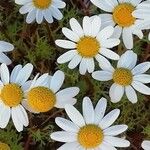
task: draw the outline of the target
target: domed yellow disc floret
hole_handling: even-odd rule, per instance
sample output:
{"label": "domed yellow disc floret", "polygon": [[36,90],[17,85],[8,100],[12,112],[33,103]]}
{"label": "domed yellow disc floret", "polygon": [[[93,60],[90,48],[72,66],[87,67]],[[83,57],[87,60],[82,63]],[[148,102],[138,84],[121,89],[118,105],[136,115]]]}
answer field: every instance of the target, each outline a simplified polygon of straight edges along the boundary
{"label": "domed yellow disc floret", "polygon": [[40,87],[36,87],[30,90],[27,95],[27,98],[29,106],[34,110],[38,112],[46,112],[53,108],[56,102],[56,98],[54,93],[49,89],[45,87],[39,86]]}
{"label": "domed yellow disc floret", "polygon": [[86,37],[82,37],[77,44],[77,50],[82,57],[94,57],[97,53],[98,55],[98,52],[100,48],[100,43],[96,40],[98,39],[88,36],[84,36]]}
{"label": "domed yellow disc floret", "polygon": [[136,19],[132,16],[132,12],[136,9],[135,8],[132,4],[128,3],[123,3],[121,4],[120,4],[114,8],[113,14],[113,18],[114,22],[120,26],[121,27],[128,27],[134,24]]}
{"label": "domed yellow disc floret", "polygon": [[7,144],[0,142],[0,150],[10,150],[10,148]]}
{"label": "domed yellow disc floret", "polygon": [[132,73],[129,69],[123,68],[118,68],[114,71],[113,76],[113,78],[114,82],[120,85],[125,86],[130,85],[132,83],[133,77]]}
{"label": "domed yellow disc floret", "polygon": [[103,132],[100,127],[97,127],[99,126],[93,124],[89,124],[89,125],[84,126],[81,128],[80,129],[78,133],[78,141],[81,145],[82,146],[87,149],[94,148],[95,148],[101,144],[103,140],[104,137]]}
{"label": "domed yellow disc floret", "polygon": [[49,7],[51,5],[52,1],[53,0],[33,0],[33,2],[34,6],[40,9],[45,9]]}
{"label": "domed yellow disc floret", "polygon": [[14,107],[18,105],[19,105],[22,100],[23,96],[23,92],[20,86],[14,83],[10,83],[12,84],[8,84],[4,86],[1,90],[0,99],[1,97],[1,99],[4,103],[6,105],[10,107]]}

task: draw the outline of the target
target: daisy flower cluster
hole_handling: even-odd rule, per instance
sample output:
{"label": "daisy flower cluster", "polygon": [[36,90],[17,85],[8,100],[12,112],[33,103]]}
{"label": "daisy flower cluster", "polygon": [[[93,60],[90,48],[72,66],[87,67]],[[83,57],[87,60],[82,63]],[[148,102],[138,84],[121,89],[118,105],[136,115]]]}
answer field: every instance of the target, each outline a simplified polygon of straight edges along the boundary
{"label": "daisy flower cluster", "polygon": [[[13,45],[5,41],[0,41],[0,128],[5,129],[11,120],[19,133],[30,124],[30,119],[29,114],[34,113],[39,115],[57,109],[61,109],[69,117],[65,120],[65,115],[62,117],[56,116],[55,123],[64,131],[57,131],[50,134],[51,139],[65,144],[59,147],[58,150],[117,150],[117,148],[126,148],[130,146],[130,142],[125,132],[127,131],[129,125],[114,123],[121,113],[120,109],[107,109],[107,100],[103,97],[98,101],[95,107],[88,95],[84,95],[82,102],[82,114],[76,107],[78,103],[78,95],[81,89],[76,85],[70,85],[64,86],[65,80],[65,73],[58,69],[52,73],[35,73],[33,64],[27,63],[24,65],[19,64],[15,66],[9,66],[12,62],[5,53],[12,52],[15,48]],[[67,64],[67,67],[72,70],[75,69],[80,75],[89,77],[95,81],[102,83],[111,82],[112,84],[105,89],[108,99],[113,103],[121,103],[124,97],[129,100],[132,105],[139,101],[138,94],[150,96],[150,76],[149,72],[150,66],[150,61],[140,62],[134,50],[134,38],[135,34],[140,40],[144,38],[143,30],[150,30],[150,0],[91,0],[91,5],[95,5],[102,13],[89,16],[84,16],[79,20],[76,18],[70,18],[68,23],[70,27],[62,27],[62,37],[54,41],[56,48],[62,48],[62,54],[55,61],[59,64]],[[36,22],[40,24],[45,21],[50,24],[57,20],[63,19],[63,9],[67,6],[64,0],[15,0],[16,4],[21,5],[19,12],[22,14],[27,14],[26,19],[26,23],[30,24]],[[144,139],[140,146],[145,150],[150,150],[150,141]],[[10,149],[9,145],[0,142],[0,149]],[[115,49],[123,43],[125,49],[120,53]],[[150,41],[150,33],[148,38]]]}

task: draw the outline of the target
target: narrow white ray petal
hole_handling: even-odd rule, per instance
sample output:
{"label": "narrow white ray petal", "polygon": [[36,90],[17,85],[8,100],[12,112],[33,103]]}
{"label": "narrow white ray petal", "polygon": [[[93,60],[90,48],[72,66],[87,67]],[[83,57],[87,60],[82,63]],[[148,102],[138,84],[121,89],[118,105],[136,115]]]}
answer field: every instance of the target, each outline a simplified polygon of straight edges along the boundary
{"label": "narrow white ray petal", "polygon": [[61,128],[66,131],[70,132],[74,132],[77,133],[79,129],[79,127],[77,126],[72,122],[66,119],[59,117],[58,116],[55,120],[56,124]]}
{"label": "narrow white ray petal", "polygon": [[96,71],[92,73],[92,77],[97,80],[100,81],[108,81],[112,79],[112,73],[108,71]]}
{"label": "narrow white ray petal", "polygon": [[93,105],[89,97],[84,97],[83,102],[82,108],[83,110],[83,116],[86,124],[93,124],[94,122],[94,110]]}
{"label": "narrow white ray petal", "polygon": [[59,132],[55,132],[50,135],[50,137],[54,140],[61,142],[75,142],[76,140],[76,133],[69,132],[65,131],[57,131]]}
{"label": "narrow white ray petal", "polygon": [[118,135],[122,133],[127,130],[128,126],[126,125],[116,125],[112,126],[108,128],[103,131],[105,136],[107,135],[114,136]]}
{"label": "narrow white ray petal", "polygon": [[119,102],[121,99],[124,93],[124,87],[115,83],[110,87],[109,94],[110,97],[112,102],[115,103]]}
{"label": "narrow white ray petal", "polygon": [[68,40],[56,40],[55,43],[57,45],[60,47],[67,49],[75,49],[76,48],[76,44],[75,43]]}
{"label": "narrow white ray petal", "polygon": [[150,88],[142,83],[137,81],[133,81],[132,86],[139,92],[146,95],[150,95]]}
{"label": "narrow white ray petal", "polygon": [[8,84],[9,82],[9,76],[10,76],[8,68],[6,65],[7,64],[2,64],[0,68],[0,73],[1,79],[3,83],[4,84]]}
{"label": "narrow white ray petal", "polygon": [[69,29],[64,27],[63,29],[62,27],[62,33],[70,40],[76,42],[80,40],[78,35],[74,32]]}
{"label": "narrow white ray petal", "polygon": [[60,20],[64,17],[63,16],[60,10],[57,8],[53,6],[52,6],[48,9],[50,9],[52,15],[55,19]]}
{"label": "narrow white ray petal", "polygon": [[107,100],[105,98],[101,98],[97,104],[95,108],[95,124],[99,124],[99,123],[104,116],[106,110],[107,104]]}
{"label": "narrow white ray petal", "polygon": [[3,41],[0,40],[0,51],[3,52],[9,52],[13,50],[14,48],[15,47],[11,44],[7,42]]}
{"label": "narrow white ray petal", "polygon": [[52,77],[50,85],[50,89],[55,93],[60,89],[64,81],[65,77],[65,75],[62,71],[58,70],[59,71],[56,71]]}
{"label": "narrow white ray petal", "polygon": [[88,60],[87,58],[87,64],[86,62],[87,66],[87,69],[89,73],[92,73],[94,71],[95,67],[94,59],[93,58],[89,58]]}
{"label": "narrow white ray petal", "polygon": [[137,95],[134,89],[130,86],[126,86],[125,89],[125,91],[126,95],[130,102],[135,103],[136,103],[138,99],[137,100]]}
{"label": "narrow white ray petal", "polygon": [[87,70],[87,58],[82,58],[81,62],[79,66],[79,71],[81,75],[85,75],[85,74]]}
{"label": "narrow white ray petal", "polygon": [[124,68],[133,69],[133,66],[134,68],[137,62],[137,54],[130,50],[129,50],[127,51],[123,54],[121,56],[118,62],[117,67],[118,68]]}
{"label": "narrow white ray petal", "polygon": [[105,136],[104,138],[104,142],[105,141],[110,144],[116,147],[129,147],[130,146],[130,142],[124,139],[123,139],[116,137],[109,136]]}
{"label": "narrow white ray petal", "polygon": [[1,52],[0,53],[0,63],[5,63],[6,65],[10,65],[12,62],[8,56]]}
{"label": "narrow white ray petal", "polygon": [[85,124],[84,118],[83,117],[77,109],[71,105],[66,105],[65,108],[65,110],[70,119],[77,125],[80,127],[84,126]]}
{"label": "narrow white ray petal", "polygon": [[114,31],[111,37],[112,38],[120,38],[120,37],[122,33],[122,27],[121,27],[117,25],[116,27],[115,25]]}
{"label": "narrow white ray petal", "polygon": [[142,145],[141,145],[144,150],[149,150],[150,148],[150,141],[146,140],[142,142]]}
{"label": "narrow white ray petal", "polygon": [[78,147],[79,147],[79,143],[77,142],[70,142],[68,143],[67,143],[58,148],[57,150],[70,150],[71,147],[72,149],[73,150],[79,150]]}
{"label": "narrow white ray petal", "polygon": [[101,48],[100,51],[101,54],[110,59],[115,60],[119,60],[120,56],[116,53],[106,48]]}
{"label": "narrow white ray petal", "polygon": [[105,129],[112,125],[114,123],[118,117],[120,113],[120,110],[119,109],[115,109],[113,110],[106,115],[100,122],[99,124],[102,129]]}
{"label": "narrow white ray petal", "polygon": [[71,28],[73,31],[74,32],[80,37],[84,36],[84,34],[83,30],[81,26],[75,18],[71,18],[70,20],[70,24]]}
{"label": "narrow white ray petal", "polygon": [[35,20],[36,16],[36,9],[34,8],[33,10],[29,12],[26,18],[26,22],[29,24],[33,22]]}
{"label": "narrow white ray petal", "polygon": [[83,29],[84,33],[86,36],[90,36],[91,34],[92,25],[91,22],[90,17],[86,16],[83,18]]}
{"label": "narrow white ray petal", "polygon": [[138,81],[144,83],[150,83],[150,75],[146,74],[138,74],[140,75],[135,75],[133,78],[133,80]]}
{"label": "narrow white ray petal", "polygon": [[110,144],[105,142],[104,140],[103,143],[99,146],[99,150],[117,150],[115,147]]}
{"label": "narrow white ray petal", "polygon": [[22,85],[27,81],[31,74],[33,69],[33,65],[30,63],[26,64],[18,73],[18,74],[16,78],[16,82],[21,85]]}
{"label": "narrow white ray petal", "polygon": [[61,64],[71,61],[77,54],[77,51],[75,50],[71,50],[67,52],[60,56],[57,60],[58,63]]}
{"label": "narrow white ray petal", "polygon": [[103,56],[98,54],[98,56],[97,54],[95,58],[99,63],[100,68],[103,68],[101,69],[111,72],[115,71],[114,70],[114,68],[113,67],[107,59]]}
{"label": "narrow white ray petal", "polygon": [[144,73],[150,69],[150,62],[144,62],[138,65],[134,68],[133,69],[132,71],[133,75],[143,74]]}
{"label": "narrow white ray petal", "polygon": [[36,15],[36,22],[39,24],[41,24],[43,20],[43,10],[37,10]]}

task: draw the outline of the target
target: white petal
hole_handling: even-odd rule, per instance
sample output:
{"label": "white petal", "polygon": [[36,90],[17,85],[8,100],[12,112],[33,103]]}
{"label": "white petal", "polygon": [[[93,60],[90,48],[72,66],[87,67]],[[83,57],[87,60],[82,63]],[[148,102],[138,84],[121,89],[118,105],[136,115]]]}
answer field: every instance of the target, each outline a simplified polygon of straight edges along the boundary
{"label": "white petal", "polygon": [[11,84],[13,82],[16,82],[16,77],[17,79],[18,74],[22,68],[22,65],[19,65],[15,66],[11,73],[10,80]]}
{"label": "white petal", "polygon": [[54,140],[61,142],[75,142],[76,140],[76,134],[74,133],[63,131],[58,131],[60,132],[55,132],[50,135],[50,137]]}
{"label": "white petal", "polygon": [[114,31],[114,28],[112,26],[108,26],[106,27],[99,32],[96,38],[100,41],[100,42],[105,40],[111,37]]}
{"label": "white petal", "polygon": [[56,94],[56,97],[59,99],[63,98],[64,99],[75,97],[79,92],[79,88],[77,87],[69,87],[71,88],[66,88],[60,91]]}
{"label": "white petal", "polygon": [[131,0],[131,2],[130,3],[134,5],[135,6],[136,6],[141,3],[142,0],[138,0],[134,1],[136,0]]}
{"label": "white petal", "polygon": [[55,72],[51,80],[50,89],[55,93],[60,89],[64,81],[65,77],[65,74],[61,71],[59,70]]}
{"label": "white petal", "polygon": [[72,69],[76,68],[79,64],[81,62],[82,58],[80,55],[75,55],[71,61],[69,62],[68,66],[71,70]]}
{"label": "white petal", "polygon": [[130,28],[124,28],[123,31],[122,36],[124,44],[127,49],[132,49],[133,47],[133,37],[132,32]]}
{"label": "white petal", "polygon": [[33,69],[33,65],[30,63],[26,64],[18,73],[18,74],[16,78],[16,82],[21,85],[22,85],[27,81],[31,74]]}
{"label": "white petal", "polygon": [[87,58],[82,58],[79,68],[79,71],[81,75],[85,75],[85,74],[87,70]]}
{"label": "white petal", "polygon": [[77,51],[75,50],[71,50],[67,52],[60,56],[57,60],[58,63],[61,64],[65,63],[72,60],[77,54]]}
{"label": "white petal", "polygon": [[101,54],[110,59],[115,60],[119,60],[120,56],[116,53],[106,48],[101,48],[100,51]]}
{"label": "white petal", "polygon": [[26,20],[26,22],[30,24],[31,23],[35,20],[36,16],[36,9],[34,9],[28,13]]}
{"label": "white petal", "polygon": [[52,1],[52,4],[53,6],[61,9],[65,7],[66,5],[66,3],[60,0],[54,0],[56,1]]}
{"label": "white petal", "polygon": [[108,81],[112,79],[112,73],[108,71],[96,71],[92,73],[92,77],[97,80],[100,81]]}
{"label": "white petal", "polygon": [[83,102],[82,109],[83,107],[83,116],[85,120],[86,124],[93,124],[94,122],[94,110],[93,105],[89,97],[84,97]]}
{"label": "white petal", "polygon": [[115,83],[110,87],[109,94],[110,97],[112,102],[115,103],[119,102],[121,99],[124,93],[124,87]]}
{"label": "white petal", "polygon": [[96,35],[97,37],[97,33],[98,34],[101,27],[101,20],[99,16],[95,16],[91,24],[92,28],[91,31],[92,29],[91,34],[91,36],[95,37]]}
{"label": "white petal", "polygon": [[12,108],[12,120],[15,126],[15,127],[17,130],[19,132],[23,130],[23,125],[20,121],[17,114],[16,113],[15,109]]}
{"label": "white petal", "polygon": [[34,8],[33,4],[34,3],[31,2],[27,3],[19,9],[19,11],[21,14],[25,14],[33,10]]}
{"label": "white petal", "polygon": [[137,81],[133,81],[132,86],[139,92],[146,95],[150,95],[150,88],[142,83]]}
{"label": "white petal", "polygon": [[68,39],[73,41],[76,42],[80,40],[78,35],[74,32],[69,29],[64,27],[63,29],[62,27],[62,31],[63,33]]}
{"label": "white petal", "polygon": [[9,43],[4,41],[0,41],[0,51],[3,52],[8,52],[13,50],[14,48],[14,46],[13,45]]}
{"label": "white petal", "polygon": [[78,132],[79,128],[72,122],[66,119],[59,117],[58,116],[55,120],[56,124],[61,128],[66,131],[71,132]]}
{"label": "white petal", "polygon": [[68,49],[72,49],[76,48],[76,44],[73,42],[66,40],[56,40],[55,43],[57,45],[60,47]]}
{"label": "white petal", "polygon": [[110,144],[109,144],[104,141],[103,142],[99,147],[99,150],[118,150]]}
{"label": "white petal", "polygon": [[112,125],[114,123],[118,117],[120,113],[120,110],[119,109],[115,109],[113,110],[106,115],[100,122],[99,124],[102,129],[105,129]]}
{"label": "white petal", "polygon": [[108,60],[103,56],[98,54],[99,55],[96,55],[95,59],[96,57],[96,59],[99,63],[100,68],[102,68],[104,70],[112,72],[114,71],[114,69]]}
{"label": "white petal", "polygon": [[101,46],[107,48],[112,48],[118,45],[119,45],[120,41],[119,39],[115,38],[111,38],[103,41],[101,41]]}
{"label": "white petal", "polygon": [[91,31],[92,27],[90,17],[86,16],[83,18],[83,29],[84,33],[86,36],[90,36],[91,35]]}
{"label": "white petal", "polygon": [[79,150],[78,146],[79,148],[79,143],[77,142],[69,142],[71,143],[67,143],[58,148],[57,150],[70,150],[71,147],[72,149],[73,150]]}
{"label": "white petal", "polygon": [[31,1],[32,0],[15,0],[15,3],[19,5],[23,5]]}
{"label": "white petal", "polygon": [[43,11],[38,9],[36,13],[36,20],[38,24],[41,24],[43,20]]}
{"label": "white petal", "polygon": [[131,86],[127,86],[126,88],[125,86],[125,92],[127,96],[127,98],[128,98],[130,102],[135,103],[136,103],[138,99],[137,100],[137,95],[135,91]]}
{"label": "white petal", "polygon": [[28,126],[29,122],[27,114],[24,108],[20,105],[18,105],[18,106],[13,108],[13,110],[15,114],[15,115],[18,119],[21,124],[25,126]]}
{"label": "white petal", "polygon": [[0,63],[6,63],[4,64],[9,65],[13,62],[9,59],[10,58],[6,56],[8,55],[3,54],[5,53],[0,52]]}
{"label": "white petal", "polygon": [[2,64],[0,68],[0,73],[1,79],[3,83],[4,84],[8,84],[9,82],[9,75],[10,77],[8,67],[7,68],[6,64]]}
{"label": "white petal", "polygon": [[11,112],[10,107],[5,106],[1,101],[0,104],[0,128],[5,128],[7,125],[10,119]]}
{"label": "white petal", "polygon": [[142,142],[142,148],[145,150],[150,150],[150,141],[145,140],[145,141]]}
{"label": "white petal", "polygon": [[116,125],[112,126],[108,128],[103,131],[105,136],[107,135],[114,136],[118,135],[122,133],[127,130],[128,126],[126,125]]}
{"label": "white petal", "polygon": [[87,69],[89,73],[92,73],[94,71],[95,67],[94,59],[93,58],[89,58],[88,60],[87,58]]}
{"label": "white petal", "polygon": [[114,38],[120,38],[120,37],[122,33],[122,28],[119,26],[115,26],[114,31],[111,37]]}
{"label": "white petal", "polygon": [[70,24],[71,28],[73,31],[74,32],[80,37],[84,36],[84,34],[83,30],[81,26],[75,18],[71,18],[70,20]]}
{"label": "white petal", "polygon": [[58,20],[60,20],[64,17],[63,16],[59,9],[53,6],[50,7],[50,8],[52,16]]}
{"label": "white petal", "polygon": [[129,147],[130,146],[130,142],[124,139],[123,139],[116,137],[109,136],[105,136],[104,138],[104,142],[105,141],[112,145],[116,147]]}
{"label": "white petal", "polygon": [[135,75],[133,78],[133,80],[138,81],[144,83],[150,83],[150,75],[146,74],[138,74],[140,75]]}
{"label": "white petal", "polygon": [[95,124],[98,124],[104,116],[106,110],[107,104],[107,100],[105,98],[101,98],[97,104],[95,108]]}
{"label": "white petal", "polygon": [[66,105],[65,108],[65,110],[70,119],[77,125],[80,127],[84,126],[85,124],[84,118],[83,117],[77,109],[71,105]]}
{"label": "white petal", "polygon": [[43,10],[43,13],[44,17],[48,23],[52,23],[53,21],[53,19],[50,9],[45,9],[47,10]]}
{"label": "white petal", "polygon": [[146,71],[150,69],[150,62],[144,62],[138,65],[134,68],[133,69],[132,71],[133,75],[141,74],[146,72]]}
{"label": "white petal", "polygon": [[137,54],[130,50],[129,50],[127,51],[123,54],[121,56],[118,62],[117,67],[118,68],[124,68],[133,69],[133,66],[134,68],[137,62]]}

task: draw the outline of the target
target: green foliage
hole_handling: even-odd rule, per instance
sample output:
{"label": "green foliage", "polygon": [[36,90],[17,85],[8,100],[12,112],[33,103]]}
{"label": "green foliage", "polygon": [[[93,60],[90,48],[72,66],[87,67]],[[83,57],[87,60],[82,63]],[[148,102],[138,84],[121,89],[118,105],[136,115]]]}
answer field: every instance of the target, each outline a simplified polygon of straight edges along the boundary
{"label": "green foliage", "polygon": [[13,125],[14,127],[14,125],[10,123],[4,131],[4,129],[0,129],[0,142],[2,142],[8,144],[10,146],[11,150],[23,150],[22,143],[21,141],[23,137],[22,137],[21,133],[16,133],[18,132],[14,129]]}

